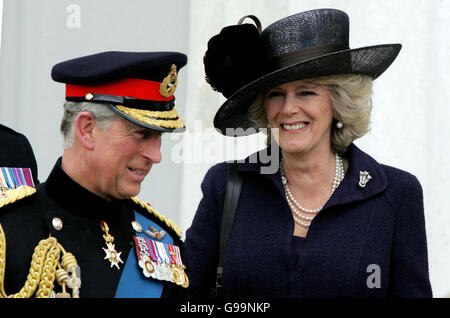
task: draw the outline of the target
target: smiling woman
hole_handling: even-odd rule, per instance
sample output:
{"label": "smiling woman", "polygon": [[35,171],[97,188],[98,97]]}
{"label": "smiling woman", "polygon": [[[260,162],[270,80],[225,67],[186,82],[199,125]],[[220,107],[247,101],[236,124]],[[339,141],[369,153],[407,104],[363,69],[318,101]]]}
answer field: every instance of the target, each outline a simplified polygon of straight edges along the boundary
{"label": "smiling woman", "polygon": [[[401,44],[386,44],[350,49],[349,44],[349,19],[346,13],[333,9],[318,9],[292,15],[275,22],[261,32],[259,20],[251,15],[256,25],[250,33],[251,24],[239,25],[226,27],[209,41],[204,61],[207,80],[227,98],[215,115],[214,124],[222,133],[237,136],[237,128],[270,128],[272,146],[234,165],[219,163],[208,171],[202,184],[203,196],[191,226],[186,233],[186,252],[191,283],[189,290],[192,297],[207,295],[214,285],[220,239],[221,224],[227,224],[231,234],[223,254],[223,262],[217,270],[224,296],[237,297],[431,297],[424,217],[422,188],[416,177],[407,172],[381,164],[352,143],[368,131],[372,106],[372,81],[379,77],[393,62],[401,49]],[[230,170],[242,176],[242,188],[237,201],[230,198],[228,185],[232,184]],[[263,159],[269,151],[280,170],[270,173],[262,172],[268,161]],[[236,206],[234,222],[221,223],[229,212],[226,203]],[[240,48],[239,42],[255,43],[251,48],[229,52],[216,48]],[[236,82],[228,84],[230,78],[246,79],[236,88]]]}

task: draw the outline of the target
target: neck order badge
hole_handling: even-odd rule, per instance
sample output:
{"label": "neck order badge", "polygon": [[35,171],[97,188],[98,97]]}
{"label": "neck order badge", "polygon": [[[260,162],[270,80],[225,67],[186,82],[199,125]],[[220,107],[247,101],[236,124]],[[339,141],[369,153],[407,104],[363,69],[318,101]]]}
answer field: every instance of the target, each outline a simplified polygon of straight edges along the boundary
{"label": "neck order badge", "polygon": [[117,252],[115,249],[115,245],[113,244],[114,240],[114,237],[110,234],[109,233],[109,228],[106,222],[102,220],[100,224],[102,229],[105,233],[103,236],[105,240],[107,247],[108,248],[103,248],[106,254],[105,259],[108,259],[111,264],[111,269],[114,265],[118,269],[120,269],[119,264],[124,262],[120,259],[121,252]]}

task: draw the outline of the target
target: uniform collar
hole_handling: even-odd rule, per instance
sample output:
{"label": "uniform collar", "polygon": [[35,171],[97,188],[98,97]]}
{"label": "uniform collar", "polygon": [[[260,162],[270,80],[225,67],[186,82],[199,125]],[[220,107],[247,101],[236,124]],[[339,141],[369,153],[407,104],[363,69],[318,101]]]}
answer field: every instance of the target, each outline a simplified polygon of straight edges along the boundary
{"label": "uniform collar", "polygon": [[91,192],[76,182],[68,176],[62,168],[61,164],[62,158],[59,158],[55,164],[48,178],[45,183],[45,188],[48,195],[57,203],[66,210],[74,214],[95,218],[110,218],[117,214],[119,210],[121,200],[114,199],[111,201],[104,199]]}
{"label": "uniform collar", "polygon": [[[349,162],[349,167],[345,175],[344,179],[326,204],[323,209],[356,201],[361,201],[378,194],[382,192],[386,189],[388,184],[386,175],[381,165],[374,159],[367,154],[360,150],[357,146],[352,143],[343,155]],[[274,173],[268,174],[261,174],[260,172],[262,167],[268,167],[267,157],[271,155],[271,146],[251,156],[247,157],[244,162],[238,164],[238,169],[243,172],[256,173],[271,180],[277,189],[285,196],[285,192],[282,183],[280,174],[278,170]],[[363,187],[359,187],[360,176],[360,172],[368,171],[372,179]],[[281,158],[281,151],[279,151],[279,158]]]}

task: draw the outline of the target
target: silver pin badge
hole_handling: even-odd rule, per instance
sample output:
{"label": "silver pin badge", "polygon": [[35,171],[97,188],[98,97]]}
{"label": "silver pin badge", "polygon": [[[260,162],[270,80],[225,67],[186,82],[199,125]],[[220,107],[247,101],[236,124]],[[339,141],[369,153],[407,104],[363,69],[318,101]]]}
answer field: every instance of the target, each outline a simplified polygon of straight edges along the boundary
{"label": "silver pin badge", "polygon": [[132,227],[136,232],[140,233],[144,230],[143,229],[140,223],[136,221],[132,221],[131,223]]}
{"label": "silver pin badge", "polygon": [[364,188],[366,185],[372,178],[368,172],[366,171],[360,171],[360,173],[359,184],[358,182],[359,187]]}
{"label": "silver pin badge", "polygon": [[150,230],[145,230],[144,233],[145,233],[152,238],[157,238],[155,239],[160,240],[165,236],[166,232],[163,230],[158,231],[155,227],[151,226],[150,225]]}

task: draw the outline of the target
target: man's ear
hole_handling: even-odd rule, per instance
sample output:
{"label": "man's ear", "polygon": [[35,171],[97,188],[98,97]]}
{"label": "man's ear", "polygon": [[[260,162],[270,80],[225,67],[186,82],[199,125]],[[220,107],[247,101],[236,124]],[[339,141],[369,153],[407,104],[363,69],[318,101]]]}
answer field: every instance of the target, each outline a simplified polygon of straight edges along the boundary
{"label": "man's ear", "polygon": [[75,120],[75,130],[76,135],[80,142],[85,148],[89,150],[93,150],[94,146],[94,130],[96,123],[94,116],[89,112],[85,111],[80,113]]}

